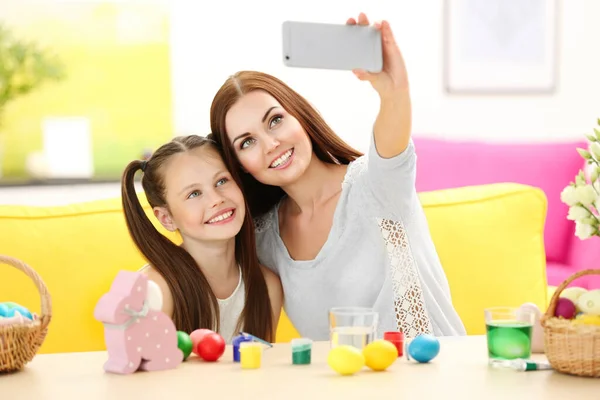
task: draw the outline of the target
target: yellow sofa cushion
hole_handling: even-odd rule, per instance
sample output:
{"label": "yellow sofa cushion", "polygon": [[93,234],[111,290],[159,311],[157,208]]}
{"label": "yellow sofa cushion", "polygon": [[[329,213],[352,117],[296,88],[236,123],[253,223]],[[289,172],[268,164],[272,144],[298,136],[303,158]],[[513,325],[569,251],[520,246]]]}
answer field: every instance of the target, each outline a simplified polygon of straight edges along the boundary
{"label": "yellow sofa cushion", "polygon": [[546,266],[543,235],[547,204],[544,192],[539,189],[519,184],[503,183],[423,193],[420,197],[429,223],[431,233],[450,285],[453,302],[469,334],[485,334],[484,308],[496,306],[519,306],[526,302],[533,302],[544,312],[547,304],[547,289]]}
{"label": "yellow sofa cushion", "polygon": [[[545,260],[543,246],[543,227],[546,203],[542,192],[530,187],[513,184],[499,184],[425,193],[421,197],[434,240],[449,280],[454,303],[470,334],[484,333],[483,307],[502,305],[517,305],[530,300],[542,307],[546,305]],[[17,206],[0,206],[0,253],[21,259],[34,268],[45,282],[52,296],[53,316],[48,335],[41,349],[40,353],[100,350],[104,349],[103,328],[93,317],[93,310],[99,297],[107,291],[117,272],[122,269],[135,270],[145,263],[129,238],[119,198],[65,206],[41,207]],[[39,313],[39,294],[25,275],[1,264],[0,301],[15,301]],[[299,335],[283,312],[277,333],[277,341],[287,341]],[[179,238],[165,231],[155,222],[148,205],[143,201],[146,211],[157,228],[176,242]]]}

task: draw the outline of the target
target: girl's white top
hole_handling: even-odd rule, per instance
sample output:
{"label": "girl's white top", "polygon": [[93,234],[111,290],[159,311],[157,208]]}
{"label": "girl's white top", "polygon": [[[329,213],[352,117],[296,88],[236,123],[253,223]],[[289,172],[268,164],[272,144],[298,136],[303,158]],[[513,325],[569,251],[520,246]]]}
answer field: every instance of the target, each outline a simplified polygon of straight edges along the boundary
{"label": "girl's white top", "polygon": [[374,308],[380,315],[376,335],[381,338],[385,331],[402,331],[408,339],[420,333],[431,333],[438,336],[465,335],[465,328],[453,306],[448,283],[431,237],[427,221],[415,188],[416,164],[415,148],[412,139],[404,152],[392,158],[382,158],[377,152],[372,134],[368,153],[349,164],[342,186],[342,192],[335,211],[331,230],[325,243],[315,259],[297,261],[291,258],[279,234],[278,205],[256,220],[257,246],[260,261],[279,275],[284,289],[284,307],[291,321],[302,336],[317,340],[329,340],[328,310],[333,307],[357,306]]}
{"label": "girl's white top", "polygon": [[237,286],[233,293],[228,298],[222,299],[217,298],[220,311],[220,334],[229,345],[233,338],[239,333],[236,329],[237,323],[245,304],[245,285],[242,277],[242,273],[240,268],[239,277],[239,281]]}

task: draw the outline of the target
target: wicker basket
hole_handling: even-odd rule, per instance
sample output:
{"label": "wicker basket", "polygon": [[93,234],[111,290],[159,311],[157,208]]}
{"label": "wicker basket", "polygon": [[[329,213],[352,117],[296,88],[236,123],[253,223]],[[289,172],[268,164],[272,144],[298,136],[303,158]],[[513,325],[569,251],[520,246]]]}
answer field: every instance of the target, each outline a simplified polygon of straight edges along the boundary
{"label": "wicker basket", "polygon": [[21,261],[11,257],[0,255],[0,263],[10,265],[20,270],[33,280],[41,296],[41,315],[34,322],[17,323],[10,325],[0,325],[0,372],[14,372],[22,369],[24,365],[32,360],[45,339],[51,318],[51,297],[45,285],[39,275],[30,267]]}
{"label": "wicker basket", "polygon": [[552,298],[547,311],[542,317],[541,321],[544,331],[545,352],[549,362],[555,371],[573,375],[591,377],[600,377],[600,326],[593,325],[573,324],[571,320],[555,317],[554,315],[558,300],[563,290],[573,281],[582,276],[596,274],[600,275],[600,268],[581,271],[572,275],[557,288]]}

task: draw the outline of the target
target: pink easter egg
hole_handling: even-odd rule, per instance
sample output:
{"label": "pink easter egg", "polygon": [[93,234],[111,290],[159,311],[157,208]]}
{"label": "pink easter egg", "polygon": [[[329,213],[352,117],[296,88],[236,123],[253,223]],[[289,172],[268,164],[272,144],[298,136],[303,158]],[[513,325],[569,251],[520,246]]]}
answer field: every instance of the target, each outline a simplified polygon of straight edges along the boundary
{"label": "pink easter egg", "polygon": [[192,341],[193,345],[193,349],[195,350],[199,342],[206,334],[213,333],[213,331],[208,329],[197,329],[190,333],[190,338]]}
{"label": "pink easter egg", "polygon": [[576,316],[577,312],[575,304],[571,300],[567,298],[559,298],[557,304],[555,312],[555,317],[561,317],[565,319],[572,319]]}

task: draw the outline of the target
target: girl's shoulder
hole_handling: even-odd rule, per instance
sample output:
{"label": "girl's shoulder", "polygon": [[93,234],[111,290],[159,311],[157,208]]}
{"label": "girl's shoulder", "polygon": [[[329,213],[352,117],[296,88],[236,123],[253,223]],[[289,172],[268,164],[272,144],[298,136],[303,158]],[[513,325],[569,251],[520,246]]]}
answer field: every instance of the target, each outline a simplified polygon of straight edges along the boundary
{"label": "girl's shoulder", "polygon": [[150,280],[157,284],[161,291],[163,304],[162,311],[171,317],[173,310],[173,303],[171,293],[168,285],[166,281],[162,275],[153,267],[148,263],[141,268],[137,271],[146,275],[148,278]]}

